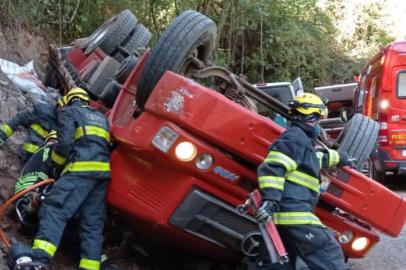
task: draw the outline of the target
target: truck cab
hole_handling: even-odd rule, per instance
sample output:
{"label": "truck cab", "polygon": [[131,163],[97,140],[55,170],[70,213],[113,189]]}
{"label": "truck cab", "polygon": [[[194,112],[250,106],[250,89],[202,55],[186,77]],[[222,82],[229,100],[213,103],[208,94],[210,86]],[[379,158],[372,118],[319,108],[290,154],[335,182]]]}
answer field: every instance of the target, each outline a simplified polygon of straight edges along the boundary
{"label": "truck cab", "polygon": [[371,172],[373,178],[379,181],[384,181],[386,172],[391,172],[397,174],[402,174],[406,172],[406,41],[398,41],[390,44],[383,48],[366,63],[360,73],[354,104],[354,111],[361,113],[368,117],[377,121],[380,123],[380,127],[377,145],[376,149],[372,157]]}
{"label": "truck cab", "polygon": [[[289,118],[288,107],[282,102],[247,82],[243,76],[238,76],[220,67],[213,66],[207,59],[215,42],[216,26],[212,20],[197,12],[189,10],[182,13],[164,32],[153,49],[147,49],[140,57],[120,88],[112,106],[107,113],[112,130],[111,135],[115,143],[111,161],[112,178],[107,195],[108,204],[113,213],[127,222],[128,226],[158,243],[167,245],[177,250],[185,250],[201,257],[238,264],[243,256],[254,257],[258,255],[258,248],[261,238],[256,219],[250,214],[241,214],[236,209],[258,185],[256,169],[266,156],[270,145],[286,130],[271,119],[258,113],[258,105],[262,105],[285,118]],[[391,236],[399,235],[406,218],[406,203],[400,196],[362,174],[348,167],[343,167],[336,170],[323,172],[321,179],[323,186],[316,212],[324,224],[333,230],[347,258],[363,258],[379,240],[377,230]],[[63,54],[54,48],[51,61],[66,91],[78,83],[72,78],[83,80],[89,68],[86,64],[92,58],[108,58],[97,49],[86,53],[85,48],[73,47]],[[219,88],[205,86],[198,81],[213,81],[221,79]],[[70,70],[63,67],[66,62],[71,64]],[[94,101],[99,104],[98,95],[93,95]]]}

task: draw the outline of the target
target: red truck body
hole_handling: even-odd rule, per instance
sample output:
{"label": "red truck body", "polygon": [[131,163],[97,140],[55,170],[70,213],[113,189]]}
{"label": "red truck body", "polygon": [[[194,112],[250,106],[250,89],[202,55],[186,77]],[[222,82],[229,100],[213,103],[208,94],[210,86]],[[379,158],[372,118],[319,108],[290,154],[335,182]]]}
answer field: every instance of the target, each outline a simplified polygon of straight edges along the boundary
{"label": "red truck body", "polygon": [[383,48],[367,62],[360,73],[360,80],[358,84],[355,103],[355,111],[363,114],[379,122],[380,128],[377,151],[373,157],[373,168],[377,173],[378,180],[383,180],[385,172],[390,171],[396,173],[404,173],[406,170],[406,67],[406,41],[398,41],[390,44]]}
{"label": "red truck body", "polygon": [[[112,178],[108,194],[108,203],[115,212],[128,221],[138,232],[177,248],[192,251],[200,256],[226,260],[235,260],[243,255],[242,243],[258,234],[256,221],[252,216],[239,214],[235,207],[244,202],[250,192],[258,187],[256,169],[267,154],[268,148],[284,129],[271,120],[239,105],[217,92],[181,75],[169,71],[165,72],[149,97],[143,111],[138,108],[135,99],[137,84],[151,51],[146,49],[120,91],[112,109],[107,113],[112,129],[112,136],[116,145],[111,158]],[[316,213],[326,225],[334,230],[347,258],[362,258],[379,239],[376,229],[390,236],[398,236],[406,219],[406,203],[400,196],[355,170],[345,167],[336,170],[322,173],[322,181],[328,189],[322,193]],[[65,55],[78,74],[86,74],[92,61],[101,61],[104,55],[97,50],[86,56],[80,48],[73,48]],[[182,146],[186,143],[191,151],[186,159],[183,155]]]}
{"label": "red truck body", "polygon": [[[269,119],[244,108],[214,91],[175,73],[167,72],[156,86],[142,113],[138,116],[135,101],[136,85],[149,54],[148,50],[142,57],[123,87],[109,115],[113,137],[118,145],[112,155],[112,180],[108,195],[108,204],[124,217],[142,233],[147,233],[159,240],[181,248],[192,250],[200,255],[228,259],[239,256],[240,241],[255,228],[255,220],[249,216],[242,217],[233,209],[245,200],[249,192],[257,187],[256,168],[266,156],[269,145],[285,130]],[[406,205],[403,199],[383,186],[350,168],[343,168],[322,177],[331,182],[327,191],[321,195],[322,204],[315,211],[325,224],[335,231],[347,257],[363,258],[370,248],[380,240],[374,228],[392,236],[398,236],[405,221]],[[163,128],[168,128],[177,134],[173,144],[166,153],[156,147],[153,142]],[[176,155],[176,146],[185,141],[190,142],[195,146],[196,152],[191,160],[181,162]],[[212,154],[213,162],[209,169],[201,170],[196,167],[196,162],[203,153]],[[363,237],[368,241],[361,250],[354,249],[353,242]],[[330,207],[323,207],[324,203],[339,208],[332,211]]]}

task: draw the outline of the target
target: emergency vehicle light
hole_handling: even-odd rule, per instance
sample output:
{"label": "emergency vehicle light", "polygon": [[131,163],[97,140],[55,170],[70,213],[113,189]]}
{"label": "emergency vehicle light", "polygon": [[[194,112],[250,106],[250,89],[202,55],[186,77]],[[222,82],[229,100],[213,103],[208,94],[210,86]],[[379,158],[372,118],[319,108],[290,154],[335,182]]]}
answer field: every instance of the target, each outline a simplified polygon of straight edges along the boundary
{"label": "emergency vehicle light", "polygon": [[388,108],[390,104],[388,100],[382,100],[380,103],[381,110],[382,109],[384,110]]}
{"label": "emergency vehicle light", "polygon": [[193,159],[196,155],[196,153],[197,151],[195,146],[190,142],[182,142],[178,144],[175,149],[175,154],[178,159],[182,161],[189,161]]}
{"label": "emergency vehicle light", "polygon": [[357,251],[361,251],[365,249],[368,245],[369,243],[369,239],[365,237],[360,237],[358,238],[357,238],[353,241],[352,246],[351,246],[353,250]]}
{"label": "emergency vehicle light", "polygon": [[165,153],[169,152],[168,151],[176,140],[178,138],[179,134],[177,133],[172,129],[167,126],[163,126],[154,137],[152,141],[152,144]]}

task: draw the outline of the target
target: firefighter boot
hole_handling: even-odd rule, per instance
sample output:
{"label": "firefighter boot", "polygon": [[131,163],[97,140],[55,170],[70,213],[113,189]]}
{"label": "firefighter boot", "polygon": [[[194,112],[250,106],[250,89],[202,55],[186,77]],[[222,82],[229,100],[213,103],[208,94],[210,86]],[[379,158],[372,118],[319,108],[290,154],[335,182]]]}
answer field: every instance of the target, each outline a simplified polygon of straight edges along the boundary
{"label": "firefighter boot", "polygon": [[101,265],[100,270],[122,270],[122,268],[116,265],[112,264],[105,254],[103,254],[101,258]]}
{"label": "firefighter boot", "polygon": [[47,270],[48,268],[43,264],[38,262],[32,261],[34,256],[31,248],[19,242],[15,239],[14,238],[11,240],[12,244],[9,250],[9,265],[11,270]]}

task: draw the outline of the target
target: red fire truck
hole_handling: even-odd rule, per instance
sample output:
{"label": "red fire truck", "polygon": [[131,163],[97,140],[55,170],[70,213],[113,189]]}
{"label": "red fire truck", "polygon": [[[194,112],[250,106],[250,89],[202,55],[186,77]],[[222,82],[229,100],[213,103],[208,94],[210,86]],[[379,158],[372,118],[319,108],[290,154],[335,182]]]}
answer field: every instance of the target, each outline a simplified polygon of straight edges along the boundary
{"label": "red fire truck", "polygon": [[377,148],[372,157],[371,169],[372,177],[378,181],[384,182],[386,172],[392,172],[396,174],[403,174],[406,170],[406,95],[406,41],[398,41],[390,44],[383,48],[367,62],[360,72],[359,81],[356,92],[355,107],[355,112],[358,112],[379,122],[380,126]]}
{"label": "red fire truck", "polygon": [[[139,233],[173,247],[191,251],[199,256],[218,260],[238,262],[241,256],[256,256],[255,248],[261,238],[254,217],[236,212],[236,206],[244,202],[250,192],[258,187],[256,169],[267,154],[268,147],[285,130],[269,118],[258,114],[256,109],[258,102],[289,120],[287,106],[248,83],[244,78],[235,75],[225,69],[209,64],[209,57],[213,47],[216,34],[216,26],[212,20],[195,11],[185,11],[170,24],[153,49],[146,49],[139,57],[122,85],[117,88],[112,108],[105,102],[103,93],[90,85],[94,75],[107,74],[112,71],[98,70],[113,58],[100,48],[105,34],[96,37],[100,47],[88,49],[88,44],[94,44],[92,38],[76,42],[74,46],[50,50],[50,62],[54,70],[53,75],[65,91],[76,85],[88,88],[96,106],[108,113],[115,145],[111,160],[112,178],[108,194],[108,202],[113,212],[120,216]],[[378,231],[394,237],[399,234],[404,224],[406,215],[406,203],[402,198],[385,187],[349,167],[323,172],[322,180],[323,191],[316,212],[324,223],[335,231],[336,236],[348,258],[362,258],[379,240]],[[198,82],[213,81],[206,78],[213,78],[221,82],[215,89],[204,86]],[[104,25],[104,33],[109,33],[114,27]],[[114,26],[117,19],[109,21]]]}

